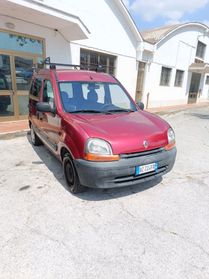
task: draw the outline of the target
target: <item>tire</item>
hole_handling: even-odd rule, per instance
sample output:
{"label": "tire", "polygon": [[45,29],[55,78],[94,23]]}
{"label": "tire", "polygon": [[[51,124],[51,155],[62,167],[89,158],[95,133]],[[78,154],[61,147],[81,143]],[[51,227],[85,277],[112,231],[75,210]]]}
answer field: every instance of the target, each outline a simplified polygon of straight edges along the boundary
{"label": "tire", "polygon": [[82,192],[85,191],[85,187],[80,184],[78,175],[72,159],[69,153],[67,153],[64,155],[63,162],[63,169],[66,182],[70,192],[74,194],[77,194]]}
{"label": "tire", "polygon": [[31,136],[31,141],[34,146],[38,146],[43,144],[42,143],[38,136],[37,136],[35,132],[32,123],[31,125],[30,130],[31,134],[30,132]]}

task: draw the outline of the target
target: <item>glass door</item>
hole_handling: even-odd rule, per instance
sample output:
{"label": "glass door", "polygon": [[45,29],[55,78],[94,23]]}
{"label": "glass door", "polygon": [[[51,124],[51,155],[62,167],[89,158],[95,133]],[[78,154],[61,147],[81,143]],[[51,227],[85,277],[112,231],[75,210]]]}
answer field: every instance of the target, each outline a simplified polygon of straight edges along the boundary
{"label": "glass door", "polygon": [[45,56],[45,40],[42,38],[36,37],[29,35],[13,32],[9,32],[6,30],[0,30],[0,122],[3,121],[23,119],[26,119],[28,114],[28,102],[29,90],[31,79],[33,72],[33,66],[42,61]]}
{"label": "glass door", "polygon": [[12,75],[12,58],[10,55],[0,54],[0,118],[2,118],[5,120],[13,118],[15,118],[15,102],[14,85],[14,81]]}
{"label": "glass door", "polygon": [[15,77],[15,89],[17,96],[17,111],[19,118],[19,119],[24,118],[28,115],[28,104],[29,92],[30,84],[33,72],[33,66],[35,63],[35,58],[31,57],[14,56]]}

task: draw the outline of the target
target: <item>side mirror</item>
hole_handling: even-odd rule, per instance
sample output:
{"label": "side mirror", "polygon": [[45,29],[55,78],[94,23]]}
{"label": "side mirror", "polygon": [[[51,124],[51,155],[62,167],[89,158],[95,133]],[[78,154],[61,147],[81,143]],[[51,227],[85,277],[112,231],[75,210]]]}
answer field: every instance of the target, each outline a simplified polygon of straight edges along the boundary
{"label": "side mirror", "polygon": [[142,110],[144,110],[144,103],[140,102],[137,102],[138,107]]}
{"label": "side mirror", "polygon": [[49,103],[45,102],[38,102],[36,106],[37,110],[37,111],[42,112],[46,112],[44,113],[49,112],[50,112],[54,114],[56,113],[56,109],[51,107]]}

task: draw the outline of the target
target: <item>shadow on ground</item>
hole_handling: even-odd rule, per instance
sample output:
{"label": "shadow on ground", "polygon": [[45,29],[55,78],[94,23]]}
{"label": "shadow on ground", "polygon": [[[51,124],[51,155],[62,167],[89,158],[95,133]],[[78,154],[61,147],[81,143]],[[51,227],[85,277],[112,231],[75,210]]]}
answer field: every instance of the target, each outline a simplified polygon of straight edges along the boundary
{"label": "shadow on ground", "polygon": [[209,114],[193,113],[190,113],[191,116],[197,117],[201,119],[205,119],[203,120],[208,119],[209,121]]}
{"label": "shadow on ground", "polygon": [[[162,181],[162,180],[161,176],[151,181],[137,185],[129,187],[124,187],[108,189],[98,189],[88,188],[86,192],[75,195],[75,197],[85,200],[94,201],[106,200],[110,199],[114,199],[126,196],[131,195],[144,191],[157,185]],[[47,166],[48,170],[52,172],[54,176],[65,189],[70,193],[68,189],[67,185],[65,181],[61,163],[60,162],[49,150],[43,145],[41,146],[34,146],[31,142],[30,135],[28,132],[27,137],[28,141],[31,145],[33,149],[39,157],[41,161],[40,163],[39,161],[35,162],[31,162],[34,164],[39,164],[42,162]]]}

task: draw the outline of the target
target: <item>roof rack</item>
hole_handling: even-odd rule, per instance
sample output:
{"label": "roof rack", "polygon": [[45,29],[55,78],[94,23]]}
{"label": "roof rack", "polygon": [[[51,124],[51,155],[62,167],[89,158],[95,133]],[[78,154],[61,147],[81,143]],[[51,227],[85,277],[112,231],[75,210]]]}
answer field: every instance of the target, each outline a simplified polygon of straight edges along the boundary
{"label": "roof rack", "polygon": [[[77,69],[83,67],[84,67],[84,66],[72,64],[56,63],[52,63],[50,59],[50,57],[47,57],[43,62],[43,64],[51,66],[50,67],[50,69],[56,69],[56,65],[57,66],[74,67],[72,68]],[[94,70],[97,72],[104,72],[104,67],[100,64],[98,64],[96,69]]]}
{"label": "roof rack", "polygon": [[43,64],[51,66],[50,67],[50,69],[56,69],[56,65],[57,66],[73,67],[75,69],[81,68],[81,65],[70,64],[58,63],[52,63],[50,59],[50,57],[47,57],[43,62]]}

